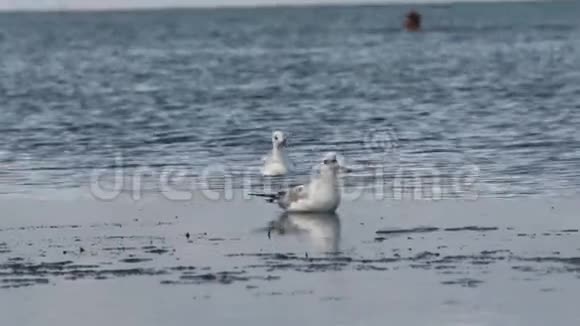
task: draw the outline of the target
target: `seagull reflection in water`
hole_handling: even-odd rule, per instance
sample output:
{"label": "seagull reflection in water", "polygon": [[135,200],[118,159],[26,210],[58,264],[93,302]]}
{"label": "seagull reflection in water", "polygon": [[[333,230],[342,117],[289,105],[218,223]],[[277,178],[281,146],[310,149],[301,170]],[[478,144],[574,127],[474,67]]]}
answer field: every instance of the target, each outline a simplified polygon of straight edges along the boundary
{"label": "seagull reflection in water", "polygon": [[338,215],[334,213],[295,213],[285,212],[279,216],[277,220],[271,221],[268,230],[268,234],[290,235],[300,237],[305,236],[311,242],[315,249],[321,252],[334,253],[339,252],[340,232],[340,221]]}

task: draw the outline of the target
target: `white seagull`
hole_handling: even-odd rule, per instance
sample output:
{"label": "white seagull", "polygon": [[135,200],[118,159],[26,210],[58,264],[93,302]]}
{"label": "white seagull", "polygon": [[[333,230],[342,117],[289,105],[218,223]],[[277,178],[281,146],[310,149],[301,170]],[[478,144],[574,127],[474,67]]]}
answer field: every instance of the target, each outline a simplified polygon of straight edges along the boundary
{"label": "white seagull", "polygon": [[333,151],[325,155],[321,164],[319,176],[311,180],[308,184],[296,186],[285,191],[278,192],[277,194],[249,194],[256,196],[266,197],[268,202],[276,203],[283,209],[288,212],[307,212],[330,213],[334,212],[340,204],[341,198],[338,176],[339,171],[349,171],[340,166],[337,161],[336,155]]}
{"label": "white seagull", "polygon": [[274,131],[272,135],[272,151],[263,159],[264,163],[262,170],[262,176],[279,176],[287,174],[290,171],[291,165],[286,154],[284,149],[287,143],[287,139],[282,131]]}

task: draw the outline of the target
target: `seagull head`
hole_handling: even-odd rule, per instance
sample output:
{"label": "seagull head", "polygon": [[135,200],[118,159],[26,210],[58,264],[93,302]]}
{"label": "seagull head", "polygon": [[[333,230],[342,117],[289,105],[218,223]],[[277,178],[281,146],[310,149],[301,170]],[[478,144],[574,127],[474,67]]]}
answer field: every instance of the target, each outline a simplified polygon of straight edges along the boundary
{"label": "seagull head", "polygon": [[321,173],[331,174],[335,175],[339,172],[350,172],[351,170],[340,165],[337,159],[337,154],[334,152],[330,152],[326,154],[325,154],[321,163]]}
{"label": "seagull head", "polygon": [[273,147],[276,148],[280,148],[285,147],[287,143],[287,139],[285,135],[282,131],[274,131],[272,135],[272,139]]}
{"label": "seagull head", "polygon": [[339,171],[340,167],[337,160],[336,153],[334,152],[330,152],[326,154],[325,154],[322,161],[321,165],[321,173],[323,173],[329,174],[327,173],[335,174]]}

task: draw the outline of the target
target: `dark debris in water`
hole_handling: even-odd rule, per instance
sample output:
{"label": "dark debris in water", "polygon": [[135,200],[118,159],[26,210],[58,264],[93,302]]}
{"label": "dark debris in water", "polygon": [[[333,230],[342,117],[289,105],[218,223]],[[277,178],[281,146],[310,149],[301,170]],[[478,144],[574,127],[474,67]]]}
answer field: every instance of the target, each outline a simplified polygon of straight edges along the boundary
{"label": "dark debris in water", "polygon": [[484,283],[482,282],[484,281],[480,280],[471,278],[461,278],[455,280],[445,281],[441,282],[441,284],[448,285],[458,285],[464,287],[474,288]]}
{"label": "dark debris in water", "polygon": [[523,272],[536,272],[539,271],[535,268],[531,266],[513,266],[512,269]]}
{"label": "dark debris in water", "polygon": [[161,284],[168,285],[186,285],[191,284],[195,285],[212,283],[225,284],[230,284],[236,282],[244,282],[260,280],[261,281],[271,281],[280,279],[280,277],[271,275],[263,276],[255,276],[249,275],[244,271],[221,271],[223,272],[195,274],[185,273],[180,276],[178,280],[165,280],[161,281]]}
{"label": "dark debris in water", "polygon": [[[409,240],[426,239],[429,233],[436,233],[437,242],[432,248],[418,247],[408,243],[403,247],[391,248],[372,257],[355,255],[351,252],[340,252],[316,254],[305,252],[263,252],[226,254],[229,259],[239,258],[242,262],[226,271],[214,272],[212,266],[203,265],[199,266],[186,265],[149,267],[161,261],[160,256],[171,257],[171,261],[179,261],[175,248],[171,247],[165,237],[137,235],[114,235],[101,237],[88,244],[76,235],[73,239],[73,246],[56,243],[49,241],[49,245],[41,250],[39,259],[45,260],[50,254],[51,249],[67,252],[66,260],[37,262],[31,257],[16,257],[7,242],[0,242],[0,254],[13,253],[0,258],[0,288],[7,289],[47,284],[60,280],[73,280],[86,279],[103,280],[122,277],[163,276],[161,283],[167,285],[183,285],[248,283],[247,289],[258,288],[260,282],[276,281],[287,272],[306,273],[321,273],[333,271],[355,271],[363,273],[387,273],[407,268],[436,274],[443,278],[441,284],[475,288],[484,282],[474,277],[473,273],[484,275],[490,271],[489,266],[498,262],[510,264],[511,270],[528,274],[529,278],[556,273],[569,273],[580,274],[580,257],[565,257],[557,250],[548,256],[526,257],[517,255],[508,249],[489,249],[465,254],[462,244],[454,253],[445,242],[445,232],[480,232],[497,231],[498,227],[469,226],[445,228],[422,226],[413,228],[377,230],[374,243],[384,242],[387,246],[390,238],[400,236]],[[216,245],[229,241],[240,241],[239,238],[210,237],[205,233],[186,234],[190,242],[195,240]],[[73,260],[86,258],[100,254],[107,258],[98,263],[84,264]],[[576,228],[556,231],[564,235],[577,233]],[[520,233],[520,236],[536,236],[532,234]],[[511,237],[517,236],[512,227]],[[78,226],[61,226],[69,229]],[[38,228],[54,228],[48,226]]]}
{"label": "dark debris in water", "polygon": [[198,269],[194,266],[174,266],[176,267],[171,267],[168,269],[175,271],[192,271]]}
{"label": "dark debris in water", "polygon": [[[389,235],[393,236],[400,235],[407,235],[429,233],[441,231],[450,232],[470,231],[481,232],[495,231],[500,229],[497,227],[469,226],[441,228],[430,226],[419,226],[421,227],[409,228],[392,228],[377,230],[375,233],[379,235]],[[379,241],[385,240],[379,238]],[[377,240],[377,238],[374,239]]]}
{"label": "dark debris in water", "polygon": [[11,288],[18,288],[25,287],[42,284],[49,284],[49,279],[45,278],[4,278],[6,279],[2,279],[0,284],[0,288],[6,289]]}
{"label": "dark debris in water", "polygon": [[10,250],[5,242],[0,242],[0,254],[6,254],[11,252],[11,250]]}
{"label": "dark debris in water", "polygon": [[[258,297],[263,296],[305,296],[314,294],[314,290],[296,290],[292,291],[288,291],[284,292],[280,291],[260,292],[255,292],[254,295]],[[249,289],[253,289],[255,288],[249,287],[248,286],[245,288]]]}
{"label": "dark debris in water", "polygon": [[151,261],[154,260],[150,258],[146,258],[128,257],[130,258],[121,259],[120,262],[127,263],[138,263]]}
{"label": "dark debris in water", "polygon": [[[413,269],[431,270],[439,275],[469,275],[475,271],[482,275],[488,273],[487,266],[501,262],[534,262],[539,264],[533,268],[528,266],[513,266],[512,270],[524,272],[535,272],[543,275],[553,273],[575,273],[580,272],[580,257],[572,257],[564,258],[556,256],[544,257],[523,257],[515,255],[509,249],[497,249],[493,250],[484,250],[478,253],[462,255],[445,255],[440,252],[424,251],[415,254],[401,255],[398,250],[390,257],[382,257],[373,259],[347,256],[341,253],[316,257],[307,257],[291,253],[249,253],[229,254],[228,257],[254,257],[262,263],[245,265],[246,270],[264,270],[269,273],[293,271],[307,273],[349,270],[362,271],[385,272],[406,267]],[[474,279],[464,278],[457,280],[446,281],[442,284],[457,285],[472,288],[480,285],[482,281]]]}
{"label": "dark debris in water", "polygon": [[[256,286],[256,282],[280,280],[277,272],[296,272],[307,273],[350,270],[364,272],[386,273],[403,268],[426,270],[443,276],[458,275],[469,276],[475,265],[481,268],[500,261],[521,263],[512,265],[512,270],[527,273],[542,275],[553,273],[580,273],[580,257],[541,256],[537,257],[523,257],[515,255],[508,249],[495,249],[469,255],[447,255],[434,251],[425,251],[404,255],[396,251],[392,257],[369,258],[350,256],[343,253],[327,254],[316,256],[293,253],[246,253],[228,254],[227,257],[242,257],[246,259],[258,259],[257,263],[233,268],[231,271],[212,272],[210,267],[183,265],[155,269],[138,266],[140,263],[152,261],[154,258],[126,257],[122,262],[136,264],[135,268],[123,268],[103,267],[111,264],[76,264],[70,260],[34,263],[21,257],[9,257],[6,262],[0,264],[0,288],[6,289],[24,287],[51,283],[51,279],[62,279],[69,280],[88,279],[103,280],[113,278],[163,275],[167,277],[161,283],[167,285],[230,284],[241,282],[251,282],[250,287]],[[456,285],[471,288],[481,285],[483,281],[467,277],[442,281],[443,285]],[[144,251],[153,251],[160,248],[153,246],[141,246]]]}
{"label": "dark debris in water", "polygon": [[506,254],[511,254],[511,251],[506,249],[501,249],[497,250],[487,250],[481,251],[481,255],[493,255],[505,253]]}
{"label": "dark debris in water", "polygon": [[156,248],[148,249],[145,251],[146,253],[157,254],[159,255],[164,254],[170,252],[170,249],[166,248],[158,248],[154,247]]}
{"label": "dark debris in water", "polygon": [[474,231],[478,232],[497,231],[499,227],[490,227],[470,226],[465,226],[463,227],[462,227],[445,228],[444,231],[452,232],[463,231]]}
{"label": "dark debris in water", "polygon": [[119,251],[117,252],[130,251],[137,250],[137,248],[135,247],[124,247],[120,246],[122,247],[109,247],[103,248],[100,250],[107,251]]}
{"label": "dark debris in water", "polygon": [[439,231],[439,228],[435,227],[415,227],[417,228],[403,229],[394,229],[396,228],[389,229],[385,229],[376,231],[376,234],[393,235],[409,234],[422,233],[426,233]]}
{"label": "dark debris in water", "polygon": [[40,225],[38,226],[30,226],[12,227],[1,229],[0,228],[0,232],[15,231],[32,231],[36,230],[53,229],[76,229],[82,227],[79,225]]}
{"label": "dark debris in water", "polygon": [[68,280],[72,280],[88,278],[97,279],[105,279],[109,277],[121,277],[145,275],[162,275],[168,273],[163,270],[147,269],[143,268],[117,269],[104,269],[98,265],[83,265],[75,264],[71,261],[65,261],[34,263],[26,263],[19,260],[0,264],[0,282],[5,283],[2,288],[11,288],[36,285],[50,283],[49,278],[63,278]]}
{"label": "dark debris in water", "polygon": [[142,235],[136,236],[138,235],[130,236],[118,235],[116,236],[107,236],[102,239],[107,240],[147,240],[149,241],[158,240],[162,241],[166,239],[165,238],[160,236],[140,236]]}
{"label": "dark debris in water", "polygon": [[542,263],[547,262],[553,262],[567,264],[576,265],[580,266],[580,257],[533,257],[527,258],[523,257],[519,257],[516,259],[523,261]]}

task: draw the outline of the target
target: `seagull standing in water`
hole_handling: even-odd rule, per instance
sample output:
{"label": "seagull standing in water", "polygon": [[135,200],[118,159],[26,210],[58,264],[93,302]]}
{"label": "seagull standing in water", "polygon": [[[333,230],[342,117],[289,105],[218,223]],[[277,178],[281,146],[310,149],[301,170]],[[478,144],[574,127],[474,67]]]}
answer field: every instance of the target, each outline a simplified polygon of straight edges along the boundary
{"label": "seagull standing in water", "polygon": [[344,171],[348,172],[348,169],[341,167],[337,161],[336,153],[330,152],[325,155],[321,163],[320,174],[318,177],[314,178],[307,184],[296,186],[285,191],[282,191],[275,194],[249,194],[251,195],[265,197],[268,202],[277,203],[283,209],[288,212],[307,212],[330,213],[334,212],[339,206],[341,199],[338,176],[339,171]]}
{"label": "seagull standing in water", "polygon": [[262,169],[262,176],[279,176],[287,174],[289,172],[291,165],[285,152],[285,148],[287,144],[287,139],[282,131],[275,131],[272,135],[272,150],[264,159],[264,165]]}

